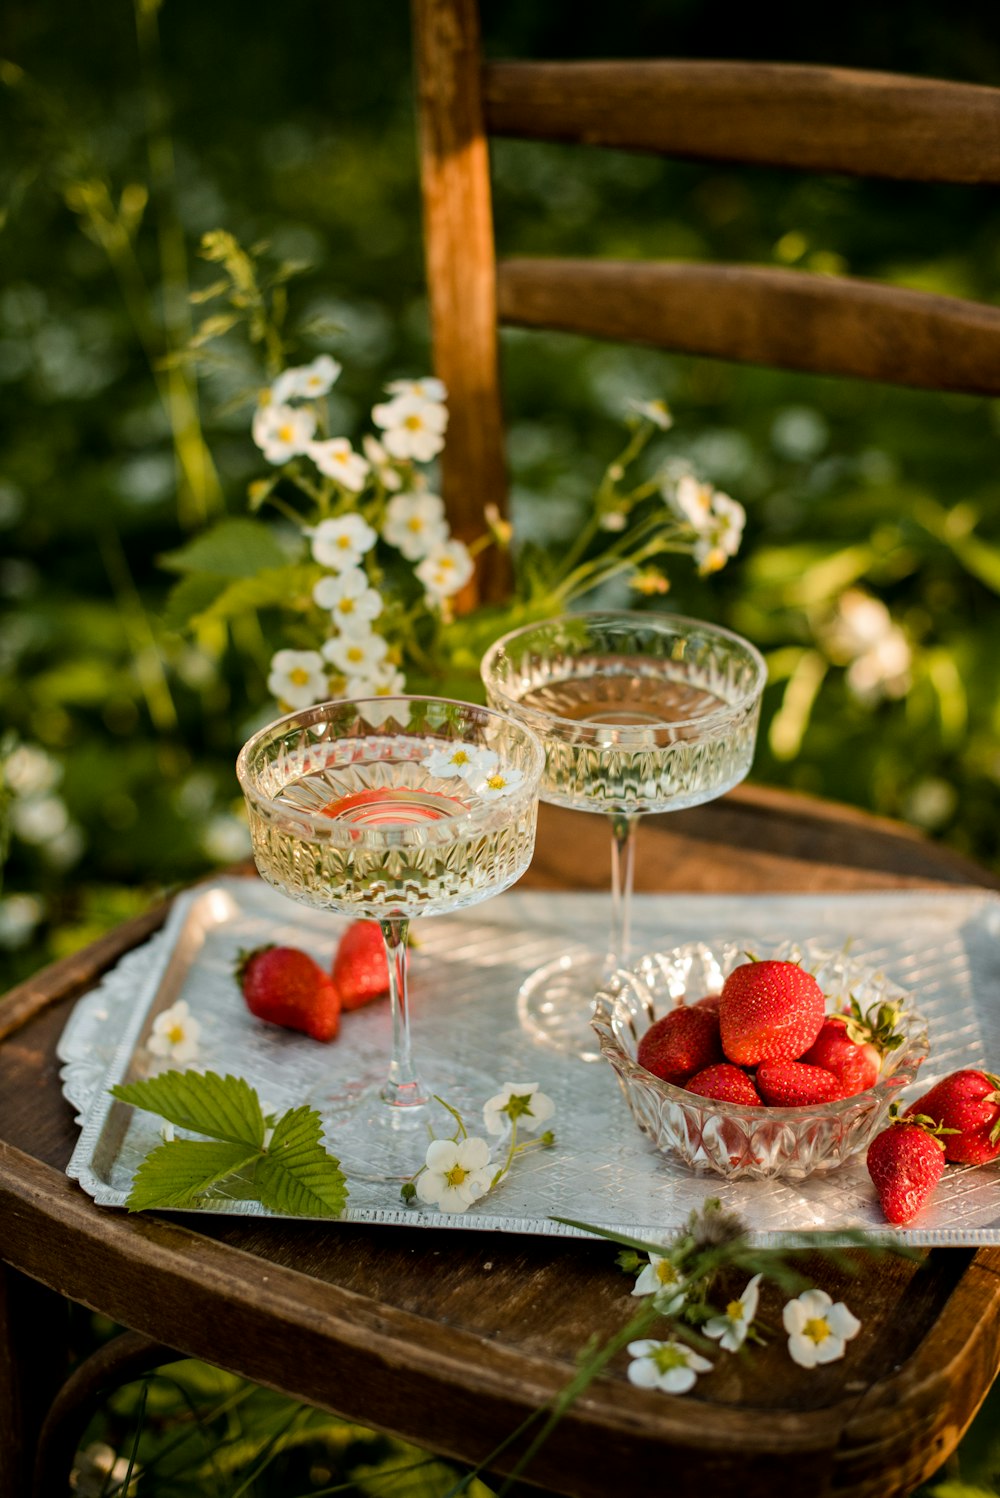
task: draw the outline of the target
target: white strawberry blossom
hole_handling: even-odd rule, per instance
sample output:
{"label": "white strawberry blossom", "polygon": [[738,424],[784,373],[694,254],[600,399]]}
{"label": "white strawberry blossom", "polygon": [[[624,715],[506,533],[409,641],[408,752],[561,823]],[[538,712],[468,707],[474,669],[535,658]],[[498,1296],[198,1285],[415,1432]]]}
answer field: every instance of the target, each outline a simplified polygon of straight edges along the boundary
{"label": "white strawberry blossom", "polygon": [[432,548],[415,569],[415,574],[426,590],[428,597],[432,602],[448,598],[460,591],[474,574],[474,564],[466,546],[459,540],[451,539]]}
{"label": "white strawberry blossom", "polygon": [[293,398],[314,399],[326,395],[342,371],[342,365],[328,355],[320,355],[309,364],[287,369],[278,376],[270,387],[271,401],[281,404]]}
{"label": "white strawberry blossom", "polygon": [[499,763],[499,756],[493,751],[470,743],[456,742],[441,748],[434,748],[421,762],[421,767],[427,769],[428,773],[439,778],[461,777],[465,779],[477,779],[493,771]]}
{"label": "white strawberry blossom", "polygon": [[749,1282],[739,1298],[729,1302],[723,1315],[709,1318],[702,1327],[704,1334],[710,1338],[718,1340],[722,1349],[733,1353],[737,1352],[744,1342],[756,1314],[759,1297],[759,1287],[762,1276],[758,1273]]}
{"label": "white strawberry blossom", "polygon": [[448,398],[445,383],[436,377],[426,376],[416,379],[400,379],[389,382],[385,387],[388,393],[395,396],[411,396],[427,402],[442,403]]}
{"label": "white strawberry blossom", "polygon": [[388,650],[388,642],[378,634],[357,632],[327,640],[320,651],[324,658],[349,677],[358,677],[377,672],[384,661]]}
{"label": "white strawberry blossom", "polygon": [[664,1315],[674,1315],[683,1305],[686,1297],[685,1280],[668,1257],[650,1253],[647,1264],[640,1270],[631,1293],[635,1297],[655,1296],[657,1307]]}
{"label": "white strawberry blossom", "polygon": [[368,461],[353,450],[351,443],[345,437],[309,442],[306,451],[321,473],[335,480],[346,489],[354,493],[360,492],[364,486],[368,471]]}
{"label": "white strawberry blossom", "polygon": [[173,1061],[184,1062],[192,1060],[198,1054],[198,1044],[201,1028],[200,1023],[191,1015],[186,1001],[180,1000],[159,1014],[154,1020],[152,1030],[147,1042],[147,1048],[154,1056],[170,1057]]}
{"label": "white strawberry blossom", "polygon": [[412,459],[421,462],[427,462],[443,449],[448,416],[447,407],[413,394],[401,394],[389,402],[374,406],[371,419],[383,430],[383,444],[388,453],[397,460]]}
{"label": "white strawberry blossom", "polygon": [[628,1371],[629,1382],[638,1387],[674,1394],[685,1394],[693,1387],[699,1374],[711,1371],[713,1365],[685,1344],[675,1340],[663,1341],[643,1339],[628,1344],[628,1351],[632,1358]]}
{"label": "white strawberry blossom", "polygon": [[324,662],[320,652],[285,649],[276,652],[271,661],[267,684],[268,689],[277,700],[291,709],[302,709],[327,699],[329,691]]}
{"label": "white strawberry blossom", "polygon": [[467,1137],[461,1140],[435,1140],[427,1147],[425,1167],[415,1179],[416,1196],[424,1203],[437,1206],[441,1212],[461,1213],[490,1189],[493,1173],[490,1161],[490,1149],[486,1140],[478,1137]]}
{"label": "white strawberry blossom", "polygon": [[257,408],[253,419],[252,430],[253,439],[267,461],[275,465],[282,464],[305,452],[316,431],[316,416],[309,410],[281,404],[270,403]]}
{"label": "white strawberry blossom", "polygon": [[485,800],[493,800],[506,796],[519,787],[524,779],[523,771],[515,767],[500,766],[480,778],[470,779],[470,784],[475,793]]}
{"label": "white strawberry blossom", "polygon": [[783,1324],[789,1336],[788,1345],[789,1354],[798,1365],[808,1369],[843,1358],[846,1345],[861,1329],[861,1323],[842,1302],[833,1303],[831,1297],[823,1290],[809,1289],[787,1303],[783,1311]]}
{"label": "white strawberry blossom", "polygon": [[399,550],[408,561],[417,561],[448,540],[449,533],[443,500],[439,496],[425,492],[395,495],[388,503],[383,528],[384,539]]}
{"label": "white strawberry blossom", "polygon": [[513,1124],[529,1132],[535,1132],[555,1114],[555,1104],[549,1096],[541,1092],[537,1082],[527,1083],[504,1083],[500,1092],[486,1102],[483,1111],[485,1126],[489,1134],[497,1136],[502,1134]]}
{"label": "white strawberry blossom", "polygon": [[651,423],[664,432],[673,426],[673,419],[666,402],[661,399],[644,400],[630,399],[626,403],[626,407],[629,412]]}
{"label": "white strawberry blossom", "polygon": [[698,481],[692,474],[685,473],[674,483],[670,481],[666,493],[670,502],[696,533],[693,555],[703,575],[719,570],[739,549],[746,518],[742,505],[709,484]]}
{"label": "white strawberry blossom", "polygon": [[352,568],[338,574],[320,579],[313,589],[313,599],[319,607],[330,611],[342,633],[369,633],[371,622],[382,612],[382,598],[378,591],[372,588],[365,572],[359,568]]}
{"label": "white strawberry blossom", "polygon": [[862,701],[874,701],[883,696],[897,698],[905,695],[911,683],[912,652],[904,631],[896,624],[884,603],[861,589],[852,588],[843,593],[837,602],[835,613],[821,632],[824,644],[834,662],[847,665],[846,680],[849,689]]}
{"label": "white strawberry blossom", "polygon": [[322,520],[310,533],[312,555],[317,562],[338,572],[357,568],[362,558],[376,544],[377,532],[360,516],[353,513],[339,517]]}

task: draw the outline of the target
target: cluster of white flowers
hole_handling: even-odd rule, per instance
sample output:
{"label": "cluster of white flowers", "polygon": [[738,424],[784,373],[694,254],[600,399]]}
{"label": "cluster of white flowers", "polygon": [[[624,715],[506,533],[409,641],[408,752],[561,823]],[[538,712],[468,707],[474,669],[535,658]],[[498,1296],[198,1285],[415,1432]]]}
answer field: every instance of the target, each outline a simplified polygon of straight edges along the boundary
{"label": "cluster of white flowers", "polygon": [[[859,1333],[861,1324],[841,1301],[835,1304],[826,1292],[811,1288],[785,1304],[782,1321],[788,1336],[788,1353],[800,1367],[811,1368],[843,1358],[847,1342]],[[713,1365],[684,1342],[674,1338],[666,1340],[641,1339],[627,1346],[632,1360],[627,1374],[634,1385],[680,1395],[692,1388],[699,1374],[709,1372]],[[734,1354],[740,1350],[749,1335],[757,1313],[761,1275],[753,1275],[740,1296],[727,1304],[724,1313],[710,1317],[701,1326],[702,1334],[718,1342],[721,1349]],[[683,1308],[689,1287],[668,1256],[650,1253],[636,1280],[632,1295],[654,1297],[654,1307],[663,1316],[675,1316]]]}
{"label": "cluster of white flowers", "polygon": [[523,772],[516,767],[503,765],[495,751],[474,744],[457,741],[431,751],[420,763],[431,775],[441,779],[461,778],[477,796],[485,800],[497,799],[515,790],[523,781]]}
{"label": "cluster of white flowers", "polygon": [[504,1179],[516,1154],[527,1147],[516,1142],[519,1129],[535,1134],[554,1114],[555,1106],[550,1097],[540,1091],[537,1083],[508,1083],[483,1106],[484,1123],[488,1133],[506,1143],[506,1157],[497,1165],[488,1139],[466,1135],[462,1124],[458,1137],[448,1140],[434,1140],[427,1149],[424,1166],[414,1179],[413,1192],[422,1203],[437,1206],[441,1212],[461,1213]]}
{"label": "cluster of white flowers", "polygon": [[[366,435],[359,454],[347,438],[325,436],[322,401],[340,374],[342,366],[325,354],[308,365],[284,370],[261,396],[252,424],[253,439],[271,464],[289,468],[289,476],[320,501],[324,514],[315,524],[303,526],[313,560],[326,570],[313,587],[312,602],[329,617],[328,636],[319,649],[281,649],[272,658],[267,687],[287,709],[302,709],[335,696],[350,698],[398,695],[407,686],[396,652],[378,628],[387,608],[375,551],[381,541],[412,565],[427,610],[448,619],[453,598],[470,581],[475,567],[468,548],[450,533],[442,500],[411,465],[431,461],[443,449],[447,415],[445,386],[435,378],[393,381],[386,387],[390,399],[373,407],[372,419],[381,432],[381,441]],[[309,459],[321,477],[319,486],[297,466]]]}
{"label": "cluster of white flowers", "polygon": [[36,846],[47,861],[59,868],[66,868],[77,861],[84,849],[84,837],[79,825],[73,821],[66,803],[57,791],[63,772],[63,766],[43,748],[31,744],[19,744],[7,757],[2,766],[3,781],[11,797],[9,816],[11,830],[23,843]]}

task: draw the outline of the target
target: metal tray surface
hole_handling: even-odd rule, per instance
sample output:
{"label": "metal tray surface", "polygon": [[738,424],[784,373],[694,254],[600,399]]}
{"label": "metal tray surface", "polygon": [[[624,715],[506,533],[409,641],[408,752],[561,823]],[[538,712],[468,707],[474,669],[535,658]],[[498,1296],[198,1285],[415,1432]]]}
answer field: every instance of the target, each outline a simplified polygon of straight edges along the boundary
{"label": "metal tray surface", "polygon": [[[532,1038],[517,1022],[518,986],[535,967],[562,953],[582,951],[607,922],[609,904],[604,896],[514,891],[481,906],[418,923],[410,977],[415,1048],[431,1081],[434,1055],[454,1056],[489,1080],[480,1102],[506,1082],[536,1082],[556,1101],[556,1146],[521,1158],[504,1184],[460,1216],[400,1203],[397,1186],[349,1178],[350,1200],[342,1221],[574,1236],[580,1232],[552,1220],[556,1215],[659,1241],[669,1240],[709,1195],[743,1215],[757,1244],[777,1245],[800,1233],[861,1231],[913,1245],[1000,1243],[1000,1167],[948,1167],[933,1200],[912,1227],[890,1231],[881,1217],[862,1158],[806,1181],[736,1180],[698,1174],[653,1149],[631,1118],[610,1067],[569,1058]],[[382,1065],[389,1055],[389,1006],[379,1003],[346,1016],[339,1041],[328,1047],[252,1019],[231,975],[238,951],[267,941],[297,944],[328,963],[346,921],[296,905],[256,879],[222,879],[179,896],[164,931],[124,958],[75,1008],[58,1046],[65,1092],[84,1124],[67,1172],[100,1204],[122,1208],[140,1159],[159,1142],[158,1119],[110,1099],[109,1085],[170,1065],[150,1058],[143,1045],[156,1013],[183,997],[202,1024],[198,1067],[244,1075],[271,1109],[308,1102],[320,1109],[338,1071],[346,1078],[366,1062]],[[686,941],[815,939],[830,947],[844,942],[909,991],[930,1024],[931,1053],[910,1096],[962,1065],[1000,1066],[1000,897],[986,890],[964,889],[812,895],[710,896],[635,896],[634,950],[661,950]],[[256,1204],[217,1198],[204,1211],[267,1216]],[[469,1111],[470,1132],[481,1131],[480,1116]]]}

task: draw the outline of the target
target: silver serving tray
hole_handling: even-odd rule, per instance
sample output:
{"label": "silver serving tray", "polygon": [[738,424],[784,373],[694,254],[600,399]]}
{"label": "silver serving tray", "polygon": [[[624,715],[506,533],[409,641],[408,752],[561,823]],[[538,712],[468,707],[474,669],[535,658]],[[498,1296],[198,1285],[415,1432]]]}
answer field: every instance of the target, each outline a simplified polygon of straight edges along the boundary
{"label": "silver serving tray", "polygon": [[[776,1245],[799,1233],[864,1231],[915,1245],[1000,1243],[1000,1167],[949,1167],[931,1203],[911,1228],[890,1231],[881,1218],[862,1159],[804,1181],[729,1181],[698,1174],[654,1150],[633,1122],[610,1067],[569,1058],[529,1035],[518,1023],[516,995],[521,981],[541,962],[580,949],[606,928],[606,896],[514,892],[477,907],[417,923],[411,977],[415,1046],[432,1078],[434,1055],[453,1056],[494,1083],[535,1081],[556,1101],[556,1147],[524,1156],[503,1185],[462,1215],[443,1216],[435,1208],[402,1206],[396,1187],[349,1178],[350,1200],[342,1221],[580,1236],[553,1217],[572,1218],[614,1232],[666,1240],[709,1195],[743,1215],[757,1244]],[[251,1018],[231,973],[239,950],[268,941],[301,945],[321,961],[329,961],[345,921],[295,904],[255,879],[222,879],[178,897],[165,930],[128,955],[76,1007],[59,1043],[64,1089],[83,1125],[68,1171],[100,1205],[124,1207],[137,1164],[160,1140],[157,1119],[110,1099],[109,1086],[157,1068],[143,1047],[156,1013],[183,997],[203,1025],[197,1065],[247,1077],[270,1109],[321,1101],[336,1079],[389,1056],[389,1016],[383,1003],[347,1015],[339,1042],[326,1046]],[[931,1053],[911,1096],[961,1065],[1000,1066],[1000,897],[980,889],[796,896],[636,896],[633,939],[637,953],[689,941],[815,939],[830,947],[844,942],[914,996],[930,1025]],[[201,1211],[271,1216],[255,1204],[219,1198]],[[468,1115],[471,1132],[481,1131],[480,1116]]]}

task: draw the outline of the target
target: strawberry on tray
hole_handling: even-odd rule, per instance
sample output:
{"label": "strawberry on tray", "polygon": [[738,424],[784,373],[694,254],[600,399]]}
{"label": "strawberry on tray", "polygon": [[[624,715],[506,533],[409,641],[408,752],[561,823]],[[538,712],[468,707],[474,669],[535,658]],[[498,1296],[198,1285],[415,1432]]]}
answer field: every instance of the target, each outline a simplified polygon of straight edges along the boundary
{"label": "strawberry on tray", "polygon": [[300,1032],[320,1042],[331,1042],[340,1036],[342,1014],[359,1008],[387,995],[389,988],[388,963],[380,927],[375,921],[356,921],[347,927],[334,954],[331,972],[326,972],[312,956],[294,946],[269,944],[239,955],[235,976],[249,1011],[261,1021]]}

